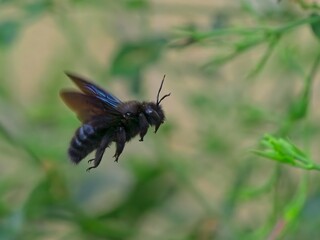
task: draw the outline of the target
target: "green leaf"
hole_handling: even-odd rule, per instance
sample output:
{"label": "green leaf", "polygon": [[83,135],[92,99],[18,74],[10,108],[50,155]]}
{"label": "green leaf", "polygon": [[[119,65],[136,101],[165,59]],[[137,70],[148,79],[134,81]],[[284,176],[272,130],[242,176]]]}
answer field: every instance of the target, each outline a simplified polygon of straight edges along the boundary
{"label": "green leaf", "polygon": [[134,75],[142,69],[147,66],[155,62],[159,57],[163,46],[165,42],[161,39],[155,39],[153,40],[147,40],[139,42],[133,42],[123,43],[117,51],[114,58],[111,68],[111,73],[114,75],[129,76]]}
{"label": "green leaf", "polygon": [[261,141],[261,145],[264,147],[262,150],[258,150],[254,151],[257,155],[273,160],[286,164],[288,164],[300,168],[308,170],[314,169],[315,170],[320,170],[320,165],[315,164],[303,151],[293,144],[286,140],[281,138],[277,138],[270,135],[266,134]]}
{"label": "green leaf", "polygon": [[0,47],[6,47],[11,45],[16,39],[21,29],[21,26],[19,22],[12,20],[7,20],[3,22],[0,22]]}
{"label": "green leaf", "polygon": [[116,53],[113,61],[111,67],[110,72],[112,75],[121,76],[128,80],[131,85],[132,92],[139,94],[141,91],[142,81],[141,72],[148,66],[156,62],[159,58],[163,48],[166,41],[161,38],[146,40],[139,42],[131,42],[122,44]]}
{"label": "green leaf", "polygon": [[51,8],[53,3],[52,2],[51,0],[40,0],[38,1],[32,2],[27,4],[24,6],[24,10],[31,16],[33,17],[43,13],[47,11]]}
{"label": "green leaf", "polygon": [[14,0],[0,0],[0,5],[4,5],[10,3],[14,2],[12,1]]}
{"label": "green leaf", "polygon": [[320,15],[317,13],[313,13],[312,12],[311,17],[318,18],[318,20],[316,21],[311,22],[311,24],[310,25],[313,32],[315,36],[315,37],[319,39],[320,37]]}
{"label": "green leaf", "polygon": [[293,103],[290,108],[289,112],[290,120],[293,121],[299,120],[304,118],[306,115],[308,111],[309,103],[309,99],[305,97],[301,97],[294,102]]}
{"label": "green leaf", "polygon": [[134,224],[135,224],[154,208],[157,208],[163,204],[174,192],[175,187],[173,183],[167,179],[166,172],[167,174],[167,169],[163,166],[159,164],[155,165],[151,164],[148,164],[144,161],[140,161],[141,158],[139,156],[139,160],[131,159],[130,164],[132,174],[134,174],[135,183],[127,194],[127,198],[123,201],[115,208],[111,211],[107,213],[100,216],[103,219],[118,219],[125,220]]}
{"label": "green leaf", "polygon": [[126,2],[126,6],[130,9],[145,9],[149,7],[149,5],[150,5],[148,0],[130,0]]}

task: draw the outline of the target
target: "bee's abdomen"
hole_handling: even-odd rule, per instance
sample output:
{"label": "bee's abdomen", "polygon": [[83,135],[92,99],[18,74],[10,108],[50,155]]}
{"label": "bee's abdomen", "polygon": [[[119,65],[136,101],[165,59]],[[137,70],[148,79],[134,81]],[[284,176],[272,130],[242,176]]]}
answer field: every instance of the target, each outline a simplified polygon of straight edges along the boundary
{"label": "bee's abdomen", "polygon": [[97,138],[95,130],[90,124],[85,124],[78,128],[75,134],[70,143],[70,148],[69,146],[68,153],[70,158],[73,163],[77,164],[91,152],[97,147],[98,142],[96,138]]}

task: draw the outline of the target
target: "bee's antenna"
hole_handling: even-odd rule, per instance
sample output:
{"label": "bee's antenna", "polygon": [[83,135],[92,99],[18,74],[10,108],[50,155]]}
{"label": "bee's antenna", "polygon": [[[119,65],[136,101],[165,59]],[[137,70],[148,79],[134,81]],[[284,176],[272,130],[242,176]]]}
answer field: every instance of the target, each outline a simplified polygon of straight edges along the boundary
{"label": "bee's antenna", "polygon": [[159,105],[160,104],[162,100],[171,95],[171,93],[164,95],[159,101],[159,96],[162,89],[162,88],[166,75],[164,75],[159,89],[158,91],[157,98],[157,105]]}

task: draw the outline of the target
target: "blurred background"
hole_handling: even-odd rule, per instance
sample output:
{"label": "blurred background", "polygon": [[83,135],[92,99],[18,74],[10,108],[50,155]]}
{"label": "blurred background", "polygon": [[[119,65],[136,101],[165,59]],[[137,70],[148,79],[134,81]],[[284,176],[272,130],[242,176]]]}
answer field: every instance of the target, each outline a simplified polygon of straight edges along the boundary
{"label": "blurred background", "polygon": [[[320,126],[319,95],[320,85],[316,75],[320,59],[320,19],[317,14],[320,8],[317,1],[299,0],[253,0],[231,1],[188,0],[109,0],[0,0],[0,239],[181,239],[316,239],[319,235],[320,214],[319,157]],[[63,71],[73,72],[92,80],[122,100],[155,100],[163,75],[167,75],[163,91],[172,95],[162,103],[167,119],[156,135],[150,130],[142,144],[136,137],[127,145],[117,164],[113,161],[114,145],[107,150],[99,167],[89,172],[85,171],[92,154],[76,166],[70,163],[67,156],[69,142],[80,123],[73,112],[67,108],[59,97],[59,91],[64,88],[75,88]],[[255,150],[261,149],[262,138],[271,144],[264,154],[256,154]],[[293,161],[307,159],[303,166],[290,161],[293,154]],[[277,137],[274,141],[267,138],[265,134]]]}

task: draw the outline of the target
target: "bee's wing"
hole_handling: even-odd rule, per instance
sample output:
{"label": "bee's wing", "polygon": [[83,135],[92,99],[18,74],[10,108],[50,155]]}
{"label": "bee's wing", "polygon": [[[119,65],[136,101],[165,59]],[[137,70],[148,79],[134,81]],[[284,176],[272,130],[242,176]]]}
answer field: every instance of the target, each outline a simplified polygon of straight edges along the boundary
{"label": "bee's wing", "polygon": [[114,119],[121,119],[122,116],[120,112],[113,107],[97,98],[96,97],[76,92],[64,90],[60,92],[60,96],[69,108],[74,111],[81,122],[87,122],[94,117],[99,116],[107,116]]}
{"label": "bee's wing", "polygon": [[66,73],[66,74],[79,88],[82,92],[88,95],[93,96],[99,99],[105,103],[115,108],[116,107],[122,102],[116,97],[110,93],[94,84],[86,80],[79,76],[70,73]]}

